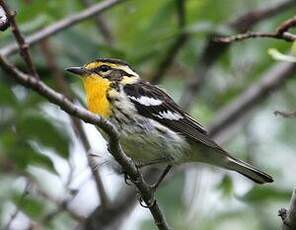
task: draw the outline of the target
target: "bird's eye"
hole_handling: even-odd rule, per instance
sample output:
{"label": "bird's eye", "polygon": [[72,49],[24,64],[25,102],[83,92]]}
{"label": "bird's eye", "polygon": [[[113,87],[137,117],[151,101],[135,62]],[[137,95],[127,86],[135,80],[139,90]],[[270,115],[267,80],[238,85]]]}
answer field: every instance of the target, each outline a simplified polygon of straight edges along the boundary
{"label": "bird's eye", "polygon": [[104,72],[106,72],[110,70],[111,68],[110,67],[106,65],[103,65],[99,67],[99,71]]}

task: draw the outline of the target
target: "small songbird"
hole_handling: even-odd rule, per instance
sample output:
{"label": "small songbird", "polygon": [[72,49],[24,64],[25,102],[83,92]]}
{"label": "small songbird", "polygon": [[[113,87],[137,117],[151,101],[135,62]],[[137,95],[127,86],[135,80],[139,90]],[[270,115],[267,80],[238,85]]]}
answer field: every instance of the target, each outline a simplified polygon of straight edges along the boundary
{"label": "small songbird", "polygon": [[120,134],[120,142],[124,151],[137,165],[142,166],[157,164],[164,164],[168,165],[162,176],[162,179],[172,166],[188,162],[198,162],[207,163],[237,172],[260,184],[273,182],[272,177],[254,167],[247,163],[237,159],[232,156],[220,146],[210,139],[204,127],[187,113],[183,111],[181,107],[176,104],[173,99],[169,96],[161,89],[143,80],[139,76],[128,63],[118,59],[104,58],[99,58],[81,67],[70,67],[65,70],[80,76],[83,81],[88,109],[92,112],[110,120],[118,130]]}

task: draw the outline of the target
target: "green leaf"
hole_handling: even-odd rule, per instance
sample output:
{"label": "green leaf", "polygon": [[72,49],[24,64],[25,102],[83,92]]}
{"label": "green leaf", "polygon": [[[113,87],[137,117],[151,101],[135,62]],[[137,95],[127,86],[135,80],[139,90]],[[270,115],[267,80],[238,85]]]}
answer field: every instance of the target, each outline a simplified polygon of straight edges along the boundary
{"label": "green leaf", "polygon": [[48,120],[40,115],[40,116],[28,114],[19,119],[17,122],[17,130],[20,134],[20,135],[28,140],[34,140],[43,145],[47,147],[52,148],[56,151],[56,153],[68,158],[70,141],[65,131],[59,129],[55,126]]}
{"label": "green leaf", "polygon": [[242,200],[247,202],[248,203],[252,202],[256,203],[269,201],[269,200],[274,202],[276,200],[281,201],[285,201],[289,200],[291,195],[291,191],[281,190],[277,188],[271,187],[262,187],[256,186],[248,192],[242,197],[241,198]]}
{"label": "green leaf", "polygon": [[0,93],[1,91],[0,100],[0,104],[1,106],[5,105],[9,105],[10,106],[15,105],[17,104],[17,100],[16,100],[15,96],[9,87],[10,86],[4,85],[1,83],[0,84]]}
{"label": "green leaf", "polygon": [[222,190],[223,194],[226,196],[228,196],[232,194],[233,190],[233,183],[231,177],[227,175],[225,175],[223,179],[219,185],[218,186],[217,185],[218,189]]}
{"label": "green leaf", "polygon": [[32,218],[36,218],[35,219],[41,216],[45,209],[45,205],[43,201],[28,195],[24,196],[24,194],[19,192],[15,192],[12,197],[12,199],[15,205],[22,211],[27,215]]}
{"label": "green leaf", "polygon": [[296,63],[296,57],[291,55],[284,54],[277,50],[278,49],[270,48],[268,51],[268,53],[274,60],[288,62]]}
{"label": "green leaf", "polygon": [[294,56],[296,56],[296,41],[294,41],[291,48],[291,54]]}
{"label": "green leaf", "polygon": [[0,136],[2,147],[4,150],[5,157],[13,162],[16,167],[21,170],[25,170],[29,164],[43,166],[50,170],[54,172],[54,167],[52,162],[47,156],[43,155],[37,151],[28,143],[27,143],[25,139],[19,139],[12,131],[8,131]]}

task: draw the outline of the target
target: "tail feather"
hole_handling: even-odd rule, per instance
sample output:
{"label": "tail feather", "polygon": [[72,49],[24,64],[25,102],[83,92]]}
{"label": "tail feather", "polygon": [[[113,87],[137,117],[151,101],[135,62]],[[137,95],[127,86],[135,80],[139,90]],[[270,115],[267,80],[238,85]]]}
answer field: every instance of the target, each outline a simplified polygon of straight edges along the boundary
{"label": "tail feather", "polygon": [[250,179],[259,184],[269,183],[273,182],[273,178],[269,175],[259,170],[253,166],[247,163],[237,159],[230,157],[229,156],[228,161],[226,167],[230,170],[236,171],[237,172],[245,176]]}

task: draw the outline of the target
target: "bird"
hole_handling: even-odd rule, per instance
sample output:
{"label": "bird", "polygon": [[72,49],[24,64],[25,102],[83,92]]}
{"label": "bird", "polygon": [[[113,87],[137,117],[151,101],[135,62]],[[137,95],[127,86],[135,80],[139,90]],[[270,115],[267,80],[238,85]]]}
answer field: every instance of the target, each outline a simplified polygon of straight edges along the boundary
{"label": "bird", "polygon": [[120,143],[124,151],[135,163],[139,168],[155,164],[166,165],[166,167],[159,179],[154,185],[156,189],[172,167],[185,163],[189,163],[196,162],[208,164],[236,172],[250,179],[256,183],[261,184],[269,183],[273,182],[273,178],[266,173],[247,163],[236,158],[210,138],[205,128],[195,119],[186,112],[162,89],[142,79],[138,73],[125,61],[114,58],[97,58],[82,66],[65,68],[67,71],[80,77],[82,80],[86,96],[86,101],[88,110],[110,121],[116,128],[119,132],[120,138]]}

